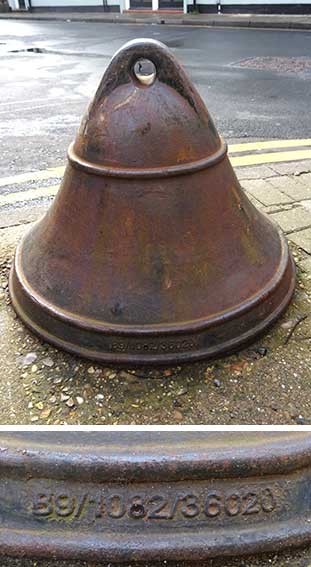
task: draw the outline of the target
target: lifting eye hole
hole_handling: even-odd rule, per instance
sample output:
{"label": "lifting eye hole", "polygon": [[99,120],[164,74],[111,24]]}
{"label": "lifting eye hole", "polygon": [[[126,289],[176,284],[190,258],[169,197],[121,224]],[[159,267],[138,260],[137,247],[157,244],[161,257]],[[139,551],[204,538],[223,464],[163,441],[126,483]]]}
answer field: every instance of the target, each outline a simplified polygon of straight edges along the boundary
{"label": "lifting eye hole", "polygon": [[135,78],[138,80],[141,85],[148,86],[152,85],[156,77],[156,68],[153,62],[147,59],[138,59],[134,65],[133,69]]}

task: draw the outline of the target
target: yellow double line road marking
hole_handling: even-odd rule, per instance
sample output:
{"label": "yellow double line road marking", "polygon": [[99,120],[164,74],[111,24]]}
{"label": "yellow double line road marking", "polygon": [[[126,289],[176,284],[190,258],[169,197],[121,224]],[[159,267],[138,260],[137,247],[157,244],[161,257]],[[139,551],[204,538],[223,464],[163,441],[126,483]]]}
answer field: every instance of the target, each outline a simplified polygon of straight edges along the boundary
{"label": "yellow double line road marking", "polygon": [[[291,140],[274,140],[259,142],[251,142],[229,145],[229,150],[230,160],[233,166],[249,166],[263,164],[296,161],[307,159],[311,159],[311,148],[307,149],[311,144],[311,139],[293,139]],[[0,207],[17,204],[16,203],[54,196],[57,192],[59,185],[52,185],[54,186],[41,187],[30,189],[23,191],[9,193],[5,195],[0,195]],[[27,182],[45,180],[63,176],[65,166],[60,166],[40,171],[26,173],[8,177],[0,178],[0,188],[11,185],[19,185]],[[275,150],[270,152],[264,152],[264,150]],[[304,148],[302,149],[289,149],[287,148]],[[234,154],[247,154],[245,155],[232,155]],[[286,151],[278,151],[284,149]]]}
{"label": "yellow double line road marking", "polygon": [[251,142],[236,144],[229,145],[229,153],[236,153],[247,152],[251,150],[258,151],[268,149],[275,149],[301,147],[311,146],[311,139],[293,139],[289,140],[274,140],[259,142]]}
{"label": "yellow double line road marking", "polygon": [[0,178],[0,187],[25,183],[31,181],[48,179],[61,176],[63,174],[65,167],[60,165],[59,167],[51,168],[44,170],[33,172],[28,172],[24,174],[20,174],[13,176],[8,177]]}
{"label": "yellow double line road marking", "polygon": [[11,193],[4,195],[0,195],[0,207],[7,205],[15,204],[21,202],[34,200],[40,198],[54,196],[57,192],[59,188],[59,185],[50,186],[33,189]]}
{"label": "yellow double line road marking", "polygon": [[237,144],[229,145],[230,160],[233,166],[245,166],[293,161],[308,159],[311,159],[311,149],[283,151],[276,151],[268,153],[250,153],[245,156],[233,156],[230,154],[254,151],[261,151],[267,149],[271,149],[278,150],[284,148],[295,148],[311,146],[311,139],[296,139],[292,140],[287,140],[256,142]]}
{"label": "yellow double line road marking", "polygon": [[274,163],[294,161],[304,160],[307,159],[311,159],[311,148],[310,150],[290,151],[256,154],[251,154],[244,156],[230,157],[231,164],[234,166],[247,166]]}

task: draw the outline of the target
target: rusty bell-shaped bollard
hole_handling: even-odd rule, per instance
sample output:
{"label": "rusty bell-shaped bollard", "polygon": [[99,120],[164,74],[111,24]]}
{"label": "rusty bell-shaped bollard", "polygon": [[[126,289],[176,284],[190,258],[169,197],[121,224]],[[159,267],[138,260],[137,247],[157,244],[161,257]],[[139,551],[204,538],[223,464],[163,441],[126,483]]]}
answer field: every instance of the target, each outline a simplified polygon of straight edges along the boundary
{"label": "rusty bell-shaped bollard", "polygon": [[278,318],[290,301],[294,288],[294,267],[286,242],[274,224],[251,204],[241,189],[227,156],[227,147],[220,137],[200,96],[175,58],[162,43],[147,38],[126,43],[114,56],[84,117],[75,142],[68,149],[68,163],[60,189],[49,211],[29,232],[18,247],[10,282],[12,302],[18,314],[31,329],[49,342],[79,355],[105,362],[143,364],[166,364],[212,357],[235,350],[252,339]]}

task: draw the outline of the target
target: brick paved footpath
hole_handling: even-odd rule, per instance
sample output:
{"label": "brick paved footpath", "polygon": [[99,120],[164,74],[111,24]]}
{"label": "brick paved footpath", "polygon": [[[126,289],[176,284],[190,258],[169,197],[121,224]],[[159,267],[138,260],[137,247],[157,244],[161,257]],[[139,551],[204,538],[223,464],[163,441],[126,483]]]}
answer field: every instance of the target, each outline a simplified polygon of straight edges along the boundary
{"label": "brick paved footpath", "polygon": [[305,261],[305,268],[311,273],[311,160],[306,161],[279,163],[249,167],[235,167],[236,173],[243,188],[256,207],[268,214],[281,228],[288,238],[310,256]]}

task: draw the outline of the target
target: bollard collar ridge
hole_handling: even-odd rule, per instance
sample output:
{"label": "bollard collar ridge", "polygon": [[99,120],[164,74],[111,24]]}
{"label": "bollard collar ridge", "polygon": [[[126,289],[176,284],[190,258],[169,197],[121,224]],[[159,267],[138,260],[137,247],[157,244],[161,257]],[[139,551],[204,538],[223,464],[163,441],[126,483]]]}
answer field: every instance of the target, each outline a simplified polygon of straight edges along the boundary
{"label": "bollard collar ridge", "polygon": [[[182,173],[194,169],[202,169],[219,161],[226,154],[226,146],[219,137],[212,120],[199,94],[190,81],[182,67],[164,44],[150,39],[141,39],[127,42],[114,56],[82,121],[75,143],[70,147],[69,158],[73,164],[98,174],[119,175],[153,175],[157,176]],[[138,74],[137,69],[146,67],[145,74]]]}

